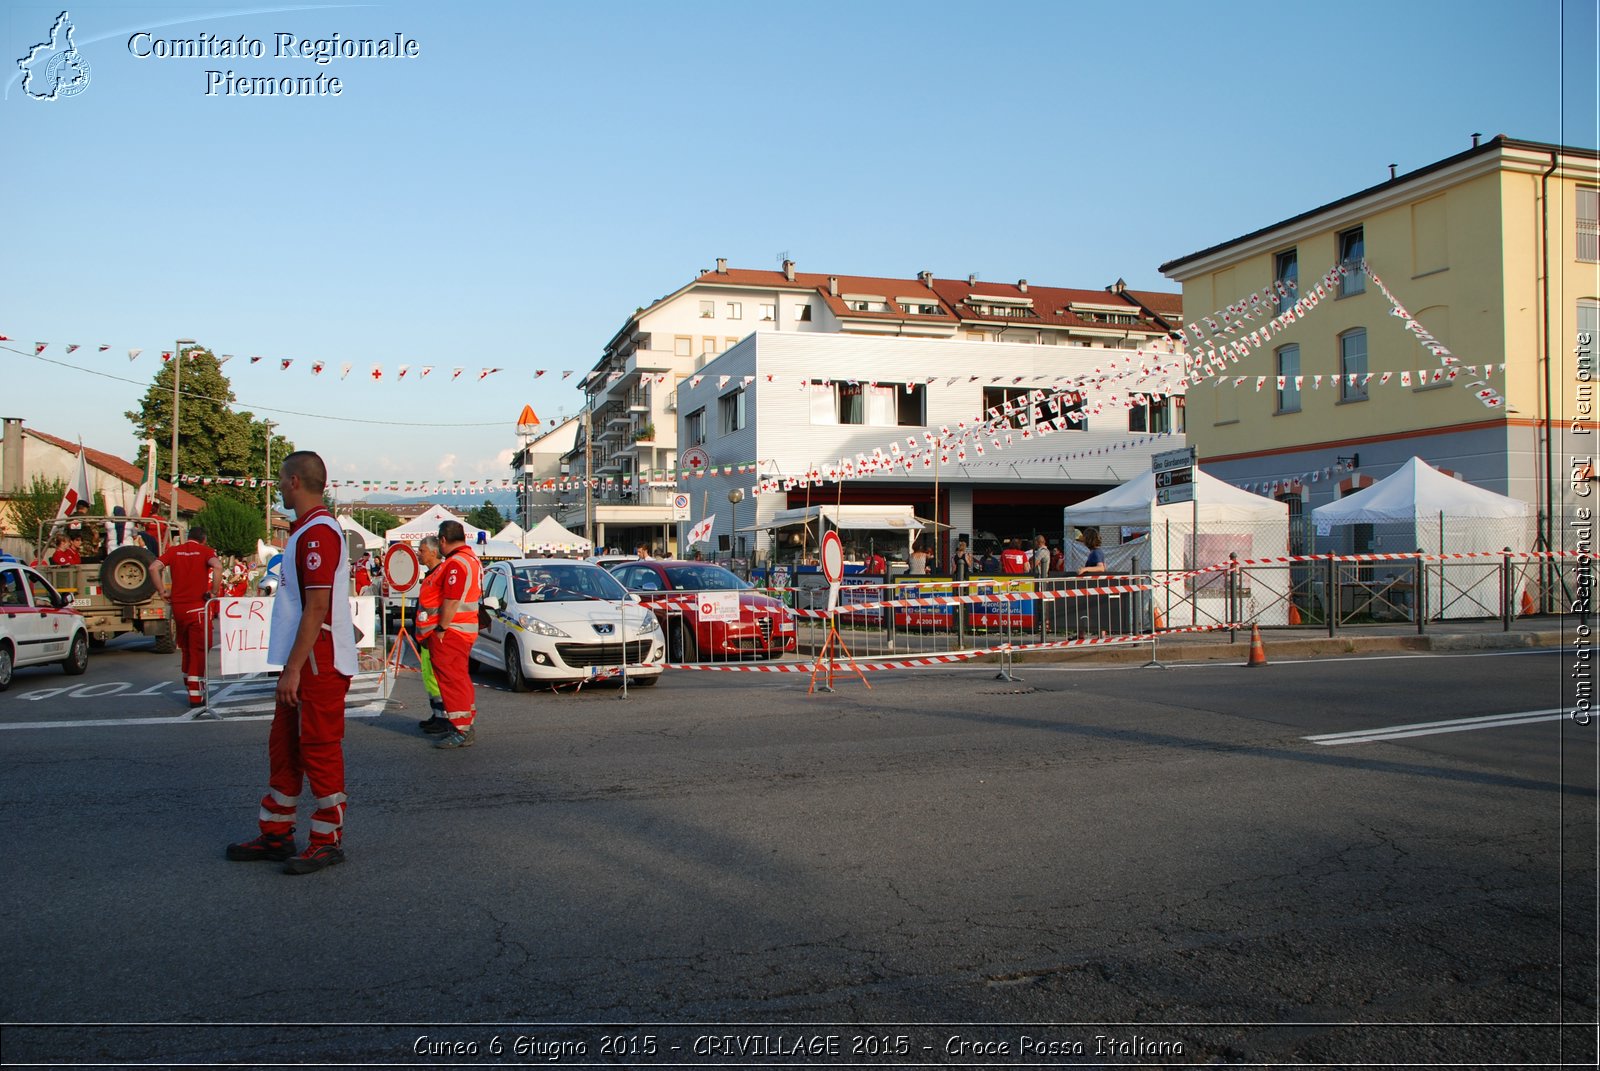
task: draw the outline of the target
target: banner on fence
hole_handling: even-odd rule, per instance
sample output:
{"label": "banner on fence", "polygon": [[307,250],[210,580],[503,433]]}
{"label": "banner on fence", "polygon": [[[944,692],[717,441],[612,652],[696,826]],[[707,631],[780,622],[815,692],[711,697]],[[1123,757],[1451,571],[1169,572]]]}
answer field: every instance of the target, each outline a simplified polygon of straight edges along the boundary
{"label": "banner on fence", "polygon": [[[272,672],[276,668],[268,664],[267,655],[273,599],[269,597],[220,598],[212,609],[216,622],[221,674],[225,676]],[[350,596],[352,622],[356,627],[358,648],[371,648],[379,641],[376,623],[376,599],[372,596]]]}

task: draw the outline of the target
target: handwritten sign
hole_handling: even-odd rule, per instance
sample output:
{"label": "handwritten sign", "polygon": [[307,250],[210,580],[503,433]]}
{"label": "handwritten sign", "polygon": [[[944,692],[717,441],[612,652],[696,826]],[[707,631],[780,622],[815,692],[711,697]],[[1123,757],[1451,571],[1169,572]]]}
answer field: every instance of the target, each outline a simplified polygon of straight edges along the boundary
{"label": "handwritten sign", "polygon": [[[224,676],[271,672],[279,667],[269,665],[267,658],[274,598],[270,597],[221,598],[214,603],[212,612],[215,625],[215,645],[219,650],[221,662],[220,672]],[[350,601],[352,621],[355,627],[358,648],[373,647],[377,641],[375,597],[371,596],[351,596]]]}

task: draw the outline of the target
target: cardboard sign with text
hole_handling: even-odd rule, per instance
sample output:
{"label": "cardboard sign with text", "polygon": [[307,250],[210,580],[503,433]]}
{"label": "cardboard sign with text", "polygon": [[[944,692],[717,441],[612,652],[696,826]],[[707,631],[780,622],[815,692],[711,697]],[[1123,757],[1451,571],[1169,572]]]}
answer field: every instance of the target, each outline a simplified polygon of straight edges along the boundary
{"label": "cardboard sign with text", "polygon": [[[278,667],[267,664],[273,597],[246,597],[218,599],[213,606],[217,645],[221,659],[220,673],[224,676],[272,672]],[[375,597],[371,596],[351,596],[350,603],[352,621],[357,632],[357,648],[371,648],[377,641]]]}

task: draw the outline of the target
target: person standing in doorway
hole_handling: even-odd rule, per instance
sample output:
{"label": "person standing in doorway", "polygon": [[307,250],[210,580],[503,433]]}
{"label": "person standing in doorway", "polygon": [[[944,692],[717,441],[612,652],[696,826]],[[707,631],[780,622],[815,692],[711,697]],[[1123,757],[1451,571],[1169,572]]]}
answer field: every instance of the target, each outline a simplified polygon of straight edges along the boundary
{"label": "person standing in doorway", "polygon": [[[342,836],[346,805],[344,752],[345,702],[350,682],[358,667],[355,631],[351,616],[349,567],[342,530],[323,504],[327,467],[315,452],[296,451],[283,460],[278,485],[286,509],[297,516],[282,558],[282,581],[273,602],[267,664],[281,666],[269,744],[270,788],[260,805],[258,837],[227,846],[226,857],[235,861],[283,861],[285,874],[308,874],[345,861]],[[293,836],[298,797],[308,779],[315,801],[308,846],[297,855]]]}

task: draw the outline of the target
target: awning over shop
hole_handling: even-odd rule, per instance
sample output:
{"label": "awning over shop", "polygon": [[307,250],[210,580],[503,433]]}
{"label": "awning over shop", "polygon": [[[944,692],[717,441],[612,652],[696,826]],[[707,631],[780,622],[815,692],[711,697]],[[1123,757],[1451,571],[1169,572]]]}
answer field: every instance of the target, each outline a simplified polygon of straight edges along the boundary
{"label": "awning over shop", "polygon": [[837,505],[833,506],[817,505],[778,511],[769,522],[739,529],[743,531],[763,531],[813,523],[820,517],[833,528],[919,532],[932,522],[925,522],[914,516],[911,506]]}

